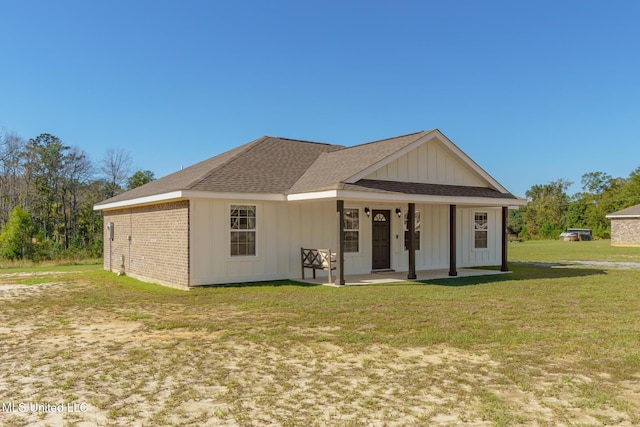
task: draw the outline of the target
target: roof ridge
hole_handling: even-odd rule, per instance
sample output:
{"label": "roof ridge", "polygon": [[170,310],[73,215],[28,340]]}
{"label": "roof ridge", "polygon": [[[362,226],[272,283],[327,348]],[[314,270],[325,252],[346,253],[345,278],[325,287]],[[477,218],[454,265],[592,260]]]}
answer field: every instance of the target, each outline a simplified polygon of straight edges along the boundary
{"label": "roof ridge", "polygon": [[422,131],[414,132],[410,133],[393,137],[386,138],[378,140],[363,143],[351,146],[345,147],[343,149],[347,149],[356,148],[388,141],[401,138],[425,133],[431,131],[420,130]]}
{"label": "roof ridge", "polygon": [[322,145],[326,145],[330,146],[335,144],[306,140],[291,138],[283,137],[279,137],[265,136],[265,137],[290,141],[298,142],[315,144]]}

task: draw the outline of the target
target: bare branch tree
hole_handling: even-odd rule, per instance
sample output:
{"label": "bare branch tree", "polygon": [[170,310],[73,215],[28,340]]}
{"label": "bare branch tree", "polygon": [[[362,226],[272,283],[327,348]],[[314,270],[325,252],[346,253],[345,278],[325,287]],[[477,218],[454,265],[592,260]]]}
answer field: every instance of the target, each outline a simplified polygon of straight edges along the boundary
{"label": "bare branch tree", "polygon": [[107,184],[106,192],[107,197],[112,197],[122,192],[126,184],[127,179],[130,174],[132,166],[132,161],[130,153],[121,148],[109,148],[106,152],[100,163],[100,170]]}

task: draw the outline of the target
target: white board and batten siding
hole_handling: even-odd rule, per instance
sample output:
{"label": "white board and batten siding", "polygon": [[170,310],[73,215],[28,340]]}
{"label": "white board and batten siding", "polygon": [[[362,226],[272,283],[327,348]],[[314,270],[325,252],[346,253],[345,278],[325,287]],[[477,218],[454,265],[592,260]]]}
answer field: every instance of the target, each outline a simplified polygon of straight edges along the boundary
{"label": "white board and batten siding", "polygon": [[404,181],[424,183],[471,186],[485,186],[486,184],[474,171],[465,164],[438,140],[434,138],[385,165],[366,177],[368,179],[395,181]]}
{"label": "white board and batten siding", "polygon": [[[298,203],[286,202],[195,199],[191,201],[190,233],[191,237],[191,278],[192,286],[214,284],[287,279],[300,277],[300,246],[309,247],[328,248],[333,247],[337,234],[335,223],[336,214],[335,203],[323,202],[302,202]],[[256,205],[256,256],[230,256],[230,210],[232,205]]]}
{"label": "white board and batten siding", "polygon": [[[335,200],[295,202],[259,201],[255,202],[226,200],[196,199],[191,201],[190,227],[191,241],[191,286],[258,281],[288,279],[297,279],[301,278],[300,247],[337,249],[337,220]],[[500,209],[463,207],[457,209],[457,257],[458,267],[499,265],[501,261],[500,237],[501,217]],[[364,214],[364,207],[389,210],[391,223],[391,268],[400,271],[408,271],[408,253],[404,248],[404,219],[394,214],[397,206],[406,211],[407,205],[380,203],[353,202],[345,201],[345,208],[358,208],[360,213],[359,252],[345,254],[345,274],[367,274],[371,272],[371,259],[372,219]],[[421,270],[449,268],[449,205],[416,204],[416,210],[420,212],[421,222],[420,250],[416,252],[416,269]],[[230,256],[230,210],[232,205],[256,205],[256,256]],[[474,249],[474,215],[475,211],[488,212],[488,249]],[[326,276],[327,272],[317,271],[318,276]]]}

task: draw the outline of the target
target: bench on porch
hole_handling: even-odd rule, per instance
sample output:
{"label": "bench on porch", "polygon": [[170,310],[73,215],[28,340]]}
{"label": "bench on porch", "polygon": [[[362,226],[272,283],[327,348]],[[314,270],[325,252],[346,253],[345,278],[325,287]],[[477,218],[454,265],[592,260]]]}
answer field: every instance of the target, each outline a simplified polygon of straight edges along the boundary
{"label": "bench on porch", "polygon": [[302,280],[305,278],[305,268],[311,268],[313,272],[313,278],[316,279],[316,271],[317,269],[328,271],[329,281],[331,284],[332,280],[332,275],[331,271],[336,269],[336,254],[329,249],[309,249],[301,247]]}

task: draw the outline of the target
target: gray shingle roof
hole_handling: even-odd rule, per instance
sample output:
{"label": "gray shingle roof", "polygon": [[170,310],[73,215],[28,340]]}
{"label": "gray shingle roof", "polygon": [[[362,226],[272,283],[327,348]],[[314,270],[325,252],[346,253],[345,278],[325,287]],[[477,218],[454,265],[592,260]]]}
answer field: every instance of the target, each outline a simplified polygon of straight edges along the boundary
{"label": "gray shingle roof", "polygon": [[441,196],[464,197],[499,198],[508,199],[518,199],[510,193],[502,193],[492,188],[435,184],[391,181],[362,179],[353,184],[345,184],[343,188],[346,190],[379,192],[413,195],[426,195]]}
{"label": "gray shingle roof", "polygon": [[327,190],[347,189],[356,191],[430,195],[517,199],[513,195],[488,188],[372,180],[362,179],[355,183],[345,183],[348,179],[373,166],[420,139],[431,131],[419,132],[350,147],[266,136],[124,193],[102,202],[98,206],[185,190],[232,193],[294,194]]}
{"label": "gray shingle roof", "polygon": [[286,193],[296,181],[313,163],[322,153],[341,148],[341,146],[265,136],[236,148],[116,196],[100,203],[105,204],[162,194],[180,190],[196,190],[218,192],[271,193]]}
{"label": "gray shingle roof", "polygon": [[627,208],[608,215],[606,216],[608,217],[625,216],[636,216],[640,217],[640,204],[638,205],[632,206]]}

